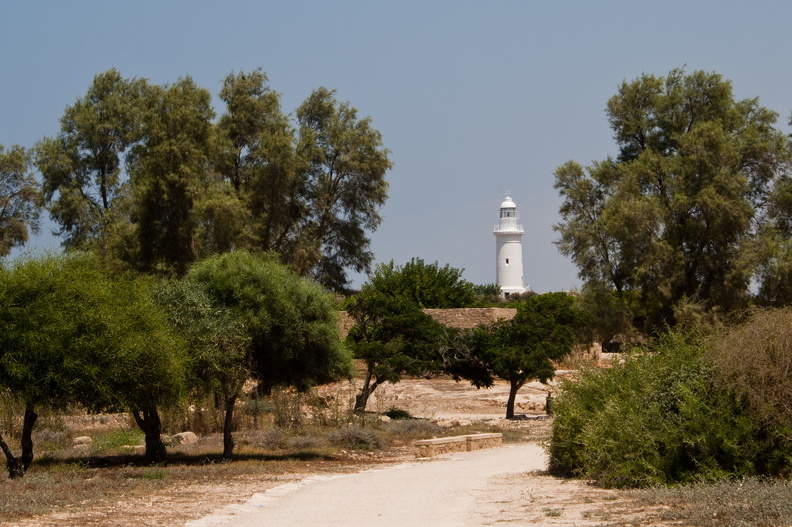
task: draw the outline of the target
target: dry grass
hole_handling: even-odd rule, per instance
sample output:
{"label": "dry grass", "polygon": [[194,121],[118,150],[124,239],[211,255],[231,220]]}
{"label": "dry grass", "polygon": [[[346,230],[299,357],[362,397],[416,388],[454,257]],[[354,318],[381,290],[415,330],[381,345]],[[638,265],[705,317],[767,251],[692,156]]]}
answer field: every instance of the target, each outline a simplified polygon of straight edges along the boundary
{"label": "dry grass", "polygon": [[[676,525],[694,525],[704,527],[754,527],[787,526],[792,525],[792,484],[784,480],[767,480],[750,478],[731,482],[726,481],[713,484],[699,484],[668,488],[657,488],[626,492],[626,496],[634,498],[638,507],[647,507],[656,511],[646,516],[647,524],[652,524],[656,521]],[[615,525],[627,525],[621,523]]]}
{"label": "dry grass", "polygon": [[[71,439],[84,434],[85,430],[63,432],[64,427],[51,423],[40,431],[40,440],[47,445],[48,452],[37,451],[37,460],[22,480],[9,480],[0,476],[0,525],[27,525],[25,518],[36,518],[32,525],[91,523],[103,525],[125,525],[123,518],[140,525],[178,524],[233,502],[245,499],[255,492],[308,474],[351,471],[373,465],[413,459],[412,441],[433,436],[457,434],[457,430],[441,428],[425,420],[412,419],[383,422],[375,416],[367,416],[350,425],[330,426],[305,425],[288,430],[269,427],[263,430],[235,433],[235,455],[232,461],[222,460],[222,438],[219,433],[202,436],[197,444],[170,447],[168,463],[160,465],[147,465],[142,456],[129,454],[130,444],[140,444],[142,436],[137,430],[125,428],[91,431],[92,443],[78,448],[71,445]],[[146,509],[147,520],[140,518],[140,508],[127,504],[163,502],[159,509],[153,505]],[[490,426],[480,424],[466,427],[476,431],[490,431]],[[201,494],[201,507],[196,506],[196,492]]]}

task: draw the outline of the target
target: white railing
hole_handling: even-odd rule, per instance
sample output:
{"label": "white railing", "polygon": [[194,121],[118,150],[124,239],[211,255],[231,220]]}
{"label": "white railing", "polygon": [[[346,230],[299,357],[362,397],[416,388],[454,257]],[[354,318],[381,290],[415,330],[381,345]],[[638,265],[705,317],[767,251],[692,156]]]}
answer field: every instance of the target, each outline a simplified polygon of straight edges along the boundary
{"label": "white railing", "polygon": [[523,225],[519,224],[513,226],[505,227],[502,230],[500,225],[495,225],[494,228],[494,232],[519,232],[523,233],[524,232]]}

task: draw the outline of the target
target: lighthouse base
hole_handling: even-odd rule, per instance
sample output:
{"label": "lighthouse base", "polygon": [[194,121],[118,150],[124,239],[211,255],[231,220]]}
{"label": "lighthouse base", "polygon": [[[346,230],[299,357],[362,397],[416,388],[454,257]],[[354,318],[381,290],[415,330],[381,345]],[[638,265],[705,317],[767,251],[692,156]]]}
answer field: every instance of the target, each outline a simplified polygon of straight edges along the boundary
{"label": "lighthouse base", "polygon": [[530,287],[500,287],[500,297],[505,298],[516,295],[520,295],[530,291]]}

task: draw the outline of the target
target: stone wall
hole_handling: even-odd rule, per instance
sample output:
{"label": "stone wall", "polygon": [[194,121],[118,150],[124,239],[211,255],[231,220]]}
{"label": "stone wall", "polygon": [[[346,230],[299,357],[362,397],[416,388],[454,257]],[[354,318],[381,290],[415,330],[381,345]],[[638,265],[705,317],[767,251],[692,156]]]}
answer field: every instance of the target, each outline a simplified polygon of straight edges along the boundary
{"label": "stone wall", "polygon": [[[511,320],[516,314],[516,309],[512,308],[459,308],[457,309],[424,309],[423,311],[437,321],[446,326],[461,329],[470,329],[482,324],[488,324],[493,323],[499,320]],[[339,327],[342,338],[345,338],[354,323],[353,319],[345,311],[341,311],[339,318]]]}

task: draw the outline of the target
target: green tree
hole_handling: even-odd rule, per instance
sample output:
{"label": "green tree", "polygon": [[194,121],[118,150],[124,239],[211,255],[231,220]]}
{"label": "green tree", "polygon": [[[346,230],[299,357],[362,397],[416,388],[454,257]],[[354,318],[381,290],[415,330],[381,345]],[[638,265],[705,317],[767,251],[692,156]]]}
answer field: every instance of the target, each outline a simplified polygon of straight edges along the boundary
{"label": "green tree", "polygon": [[180,341],[169,331],[162,313],[152,301],[147,284],[122,278],[112,278],[102,270],[97,259],[82,253],[64,256],[47,256],[35,259],[18,259],[0,272],[0,296],[3,300],[0,314],[0,384],[18,396],[25,404],[21,456],[14,456],[5,441],[0,441],[12,477],[22,476],[33,460],[32,433],[40,407],[59,409],[76,404],[95,411],[113,408],[128,408],[146,434],[147,457],[161,460],[165,452],[160,437],[162,431],[156,406],[176,401],[182,390],[182,358]]}
{"label": "green tree", "polygon": [[544,383],[556,374],[553,362],[561,359],[571,352],[575,341],[575,330],[579,319],[574,307],[574,298],[566,293],[548,293],[528,297],[517,305],[517,312],[514,319],[476,328],[469,337],[470,357],[476,361],[473,368],[464,364],[456,366],[451,372],[458,376],[467,375],[473,384],[479,387],[491,386],[495,376],[509,382],[510,390],[507,402],[506,417],[510,419],[515,417],[514,409],[517,391],[528,381],[535,379]]}
{"label": "green tree", "polygon": [[147,108],[142,117],[142,139],[133,149],[131,172],[134,200],[133,220],[136,224],[140,251],[138,264],[141,270],[181,276],[198,256],[196,244],[196,217],[193,210],[196,202],[205,195],[213,135],[211,96],[208,91],[197,86],[190,77],[186,77],[169,86],[153,86],[148,89],[145,103]]}
{"label": "green tree", "polygon": [[189,350],[187,365],[187,384],[195,395],[213,395],[222,402],[225,415],[223,428],[224,436],[224,457],[231,457],[234,445],[233,436],[233,411],[244,384],[252,375],[251,338],[241,320],[228,307],[218,304],[204,289],[203,284],[186,279],[168,280],[159,284],[155,291],[155,298],[167,311],[168,320],[184,338]]}
{"label": "green tree", "polygon": [[344,290],[348,283],[346,269],[358,272],[368,271],[373,258],[367,233],[376,229],[382,220],[378,210],[386,201],[388,185],[384,176],[392,165],[388,157],[390,152],[383,147],[380,132],[372,128],[370,118],[358,118],[356,109],[345,103],[338,102],[333,91],[320,87],[296,111],[298,126],[298,158],[307,165],[300,177],[304,189],[302,215],[293,237],[297,242],[287,260],[300,274],[309,273],[324,285],[335,290]]}
{"label": "green tree", "polygon": [[[338,316],[331,296],[318,284],[302,279],[272,258],[263,258],[241,250],[208,258],[193,265],[185,278],[189,283],[199,285],[208,297],[213,308],[229,314],[243,329],[248,347],[234,348],[231,360],[231,380],[239,378],[233,372],[248,369],[265,390],[277,386],[294,386],[301,389],[351,376],[352,370],[351,357],[341,341],[338,330]],[[226,382],[226,423],[230,425],[234,404],[242,386]],[[225,451],[229,456],[233,447],[229,428]],[[217,372],[228,376],[227,366]],[[227,335],[218,335],[212,338],[223,338]]]}
{"label": "green tree", "polygon": [[140,137],[141,101],[147,86],[146,81],[137,79],[124,79],[116,69],[96,75],[86,95],[67,108],[60,120],[60,131],[57,137],[44,139],[36,145],[36,164],[42,176],[44,194],[52,219],[59,224],[66,248],[106,250],[113,235],[128,231],[129,196],[125,163],[125,156]]}
{"label": "green tree", "polygon": [[38,234],[40,210],[43,203],[36,180],[28,173],[30,162],[30,155],[23,147],[13,146],[8,152],[0,144],[0,257],[7,255],[12,248],[24,244],[28,238],[29,230]]}
{"label": "green tree", "polygon": [[269,86],[267,77],[260,69],[249,73],[242,72],[226,77],[219,97],[226,103],[226,113],[221,116],[218,123],[220,149],[217,156],[216,167],[224,182],[233,187],[236,204],[223,209],[233,212],[237,221],[232,224],[226,237],[241,246],[264,251],[273,251],[283,254],[288,254],[296,241],[294,230],[303,212],[295,134],[288,117],[281,112],[279,95]]}
{"label": "green tree", "polygon": [[735,100],[730,83],[716,73],[672,71],[665,78],[646,75],[621,85],[617,94],[608,101],[607,113],[620,154],[585,168],[571,161],[555,170],[555,186],[564,200],[560,210],[563,222],[555,227],[562,237],[557,243],[562,253],[572,258],[586,284],[612,289],[619,295],[635,292],[642,312],[634,313],[638,324],[649,330],[675,322],[675,308],[682,303],[700,304],[704,309],[726,311],[745,305],[754,267],[749,265],[748,250],[776,178],[789,159],[786,137],[774,127],[777,115],[759,104],[757,99]]}
{"label": "green tree", "polygon": [[301,275],[313,275],[320,283],[336,290],[342,290],[347,286],[346,270],[367,271],[372,259],[366,232],[375,230],[381,220],[378,210],[387,197],[387,184],[384,177],[391,164],[378,131],[371,128],[370,119],[358,119],[356,110],[345,103],[339,103],[332,92],[323,88],[315,91],[297,110],[297,130],[281,111],[279,96],[269,85],[266,75],[260,70],[228,75],[219,96],[226,104],[226,112],[218,122],[221,148],[217,159],[217,168],[225,183],[233,187],[237,202],[222,208],[226,217],[233,215],[225,239],[252,250],[277,252],[285,263]]}
{"label": "green tree", "polygon": [[470,307],[476,304],[476,294],[474,285],[461,278],[463,270],[452,268],[447,264],[441,267],[437,262],[426,264],[421,258],[413,258],[402,266],[396,266],[392,260],[387,264],[379,264],[369,279],[371,286],[378,291],[386,295],[406,298],[420,308],[436,308],[441,309]]}
{"label": "green tree", "polygon": [[361,392],[356,396],[355,411],[365,411],[368,399],[377,387],[386,382],[398,383],[403,375],[432,375],[441,369],[441,357],[439,353],[439,345],[443,330],[442,326],[427,315],[413,302],[405,297],[379,291],[373,283],[364,285],[362,291],[347,302],[346,310],[355,322],[347,337],[355,358],[365,363],[366,371]]}

